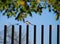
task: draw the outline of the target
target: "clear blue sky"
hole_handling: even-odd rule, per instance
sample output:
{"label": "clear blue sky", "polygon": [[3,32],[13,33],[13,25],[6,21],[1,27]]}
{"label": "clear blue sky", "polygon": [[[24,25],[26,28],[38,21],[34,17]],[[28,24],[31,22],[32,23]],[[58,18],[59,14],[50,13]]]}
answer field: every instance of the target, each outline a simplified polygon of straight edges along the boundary
{"label": "clear blue sky", "polygon": [[[48,40],[49,34],[49,29],[48,28],[50,24],[54,27],[53,28],[52,33],[53,31],[52,42],[54,44],[56,44],[56,34],[57,36],[56,31],[57,31],[56,28],[57,24],[60,24],[60,17],[58,21],[55,20],[55,15],[56,15],[53,11],[51,12],[48,11],[48,7],[47,9],[43,9],[43,12],[41,16],[39,14],[33,13],[32,12],[33,16],[33,17],[28,16],[26,19],[27,20],[31,22],[33,24],[37,25],[37,44],[41,44],[41,31],[40,26],[43,24],[45,28],[44,31],[45,36],[44,34],[45,38],[44,36],[44,44],[48,44],[49,42],[49,38]],[[3,30],[3,27],[6,23],[7,25],[19,23],[20,24],[23,26],[23,31],[27,31],[25,30],[26,26],[25,28],[26,24],[21,21],[19,21],[19,22],[14,19],[14,17],[9,18],[9,20],[6,16],[2,16],[2,13],[0,11],[0,31]],[[30,25],[30,30],[29,34],[30,32],[30,38],[29,36],[31,43],[32,44],[33,44],[33,26]],[[16,27],[16,32],[18,30]]]}

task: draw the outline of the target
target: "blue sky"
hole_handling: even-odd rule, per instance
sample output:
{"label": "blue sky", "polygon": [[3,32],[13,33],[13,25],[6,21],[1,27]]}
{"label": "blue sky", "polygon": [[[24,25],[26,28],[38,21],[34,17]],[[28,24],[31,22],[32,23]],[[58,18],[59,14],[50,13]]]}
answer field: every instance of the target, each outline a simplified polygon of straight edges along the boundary
{"label": "blue sky", "polygon": [[[40,15],[33,12],[32,11],[33,17],[27,16],[27,18],[24,18],[33,24],[37,25],[37,44],[41,44],[41,27],[39,26],[44,25],[44,35],[45,33],[44,37],[45,35],[44,40],[44,44],[48,44],[49,42],[49,37],[48,39],[49,35],[49,28],[48,28],[50,24],[53,26],[52,34],[53,32],[52,37],[52,43],[55,44],[56,44],[56,34],[57,36],[56,32],[57,34],[56,30],[57,32],[56,27],[59,23],[60,26],[60,17],[58,21],[55,20],[55,15],[56,15],[53,11],[51,12],[48,11],[48,8],[45,9],[44,8],[41,16]],[[15,17],[12,17],[8,19],[7,16],[2,16],[2,13],[0,11],[0,31],[3,30],[3,26],[6,24],[9,25],[18,23],[24,27],[21,29],[24,31],[26,31],[25,27],[26,29],[26,24],[24,22],[20,21],[18,22],[18,21],[13,18]],[[30,32],[30,37],[29,38],[31,42],[31,44],[33,44],[33,26],[30,25],[30,27],[29,32],[30,30],[29,34]],[[15,26],[16,30],[17,31],[18,31],[17,27],[19,26]]]}

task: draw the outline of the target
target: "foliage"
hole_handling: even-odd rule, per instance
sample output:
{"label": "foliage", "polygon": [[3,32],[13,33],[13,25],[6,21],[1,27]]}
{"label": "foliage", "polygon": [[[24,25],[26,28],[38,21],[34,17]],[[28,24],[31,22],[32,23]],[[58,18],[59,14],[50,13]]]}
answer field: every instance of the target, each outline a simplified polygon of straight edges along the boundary
{"label": "foliage", "polygon": [[[46,9],[46,0],[44,0],[45,3],[43,4],[43,6],[40,5],[40,3],[41,1],[40,0],[36,0],[36,1],[32,0],[30,2],[29,0],[0,0],[0,10],[2,12],[4,10],[4,12],[3,15],[7,15],[7,17],[9,18],[9,17],[12,17],[13,16],[15,17],[15,19],[19,21],[19,20],[21,21],[22,20],[24,21],[25,18],[29,15],[32,17],[32,12],[39,13],[41,16],[42,10],[44,8]],[[56,1],[56,0],[48,0],[48,8],[50,13],[51,12],[51,5],[54,7],[54,9],[52,9],[57,15],[56,15],[56,20],[58,20],[59,19],[59,15],[60,15],[60,1],[59,0]],[[19,13],[18,13],[19,12]],[[18,14],[17,14],[18,13]]]}
{"label": "foliage", "polygon": [[48,3],[54,7],[54,9],[52,9],[56,14],[56,20],[58,20],[60,15],[60,0],[48,0]]}

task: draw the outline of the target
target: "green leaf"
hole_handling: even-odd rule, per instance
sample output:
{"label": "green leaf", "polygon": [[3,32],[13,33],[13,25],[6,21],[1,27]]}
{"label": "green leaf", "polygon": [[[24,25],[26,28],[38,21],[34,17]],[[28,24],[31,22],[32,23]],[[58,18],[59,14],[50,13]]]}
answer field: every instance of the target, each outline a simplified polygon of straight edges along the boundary
{"label": "green leaf", "polygon": [[13,16],[16,17],[16,15],[14,11],[12,11]]}
{"label": "green leaf", "polygon": [[59,20],[59,14],[56,14],[56,20]]}

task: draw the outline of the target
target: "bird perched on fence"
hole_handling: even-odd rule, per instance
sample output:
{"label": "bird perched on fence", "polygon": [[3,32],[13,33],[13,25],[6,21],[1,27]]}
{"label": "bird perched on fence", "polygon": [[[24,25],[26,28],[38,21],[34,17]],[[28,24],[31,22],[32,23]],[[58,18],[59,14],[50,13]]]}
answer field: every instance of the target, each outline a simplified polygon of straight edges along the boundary
{"label": "bird perched on fence", "polygon": [[28,21],[24,22],[28,25],[34,25]]}

